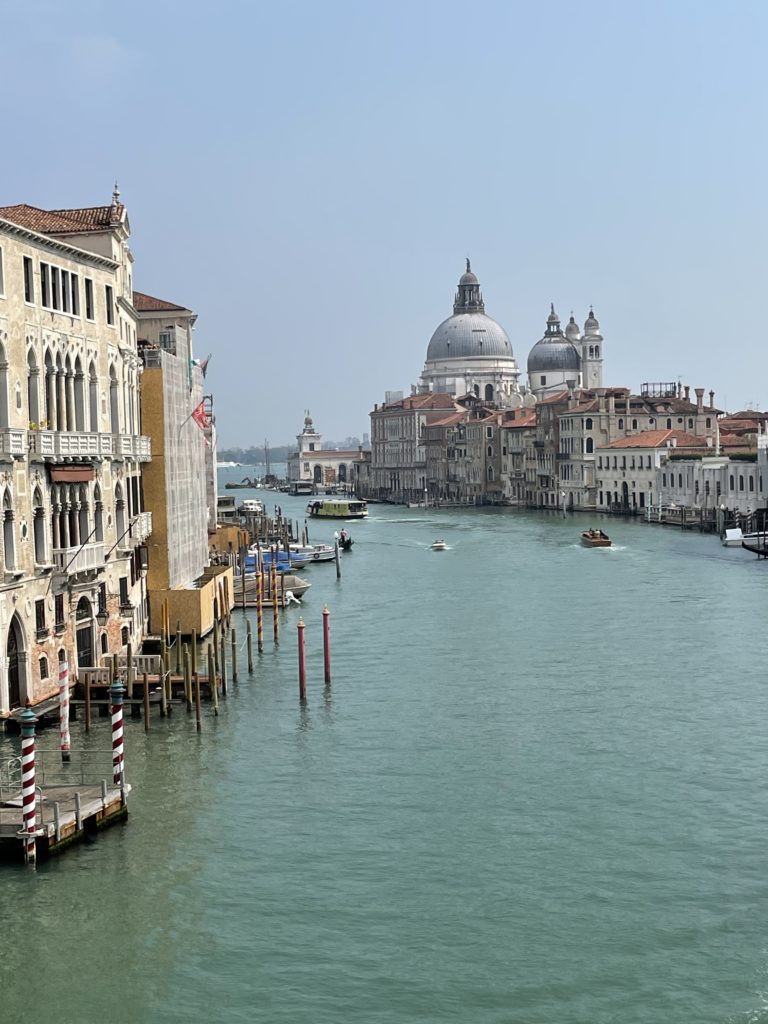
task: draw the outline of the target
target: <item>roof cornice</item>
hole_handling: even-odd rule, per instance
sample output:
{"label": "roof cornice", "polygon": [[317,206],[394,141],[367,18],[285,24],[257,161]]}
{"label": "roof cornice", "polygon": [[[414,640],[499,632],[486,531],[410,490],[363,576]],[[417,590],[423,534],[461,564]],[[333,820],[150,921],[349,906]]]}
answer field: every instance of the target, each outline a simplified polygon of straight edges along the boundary
{"label": "roof cornice", "polygon": [[86,251],[62,241],[50,235],[42,234],[16,224],[11,221],[0,218],[0,230],[20,238],[26,239],[51,250],[80,259],[93,265],[103,267],[115,271],[119,265],[116,261],[92,252]]}

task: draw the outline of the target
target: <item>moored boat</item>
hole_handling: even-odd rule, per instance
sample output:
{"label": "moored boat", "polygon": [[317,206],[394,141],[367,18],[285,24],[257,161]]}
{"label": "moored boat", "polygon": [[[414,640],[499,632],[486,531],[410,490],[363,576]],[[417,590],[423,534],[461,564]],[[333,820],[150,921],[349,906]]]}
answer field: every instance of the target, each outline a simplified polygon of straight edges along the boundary
{"label": "moored boat", "polygon": [[590,529],[581,533],[581,543],[587,547],[610,547],[612,542],[608,535],[601,530]]}
{"label": "moored boat", "polygon": [[295,543],[288,545],[292,560],[295,556],[304,560],[306,565],[315,562],[333,561],[335,555],[335,550],[334,546],[327,544],[305,545]]}
{"label": "moored boat", "polygon": [[310,517],[320,518],[360,519],[368,517],[367,502],[359,499],[333,498],[331,499],[317,500],[309,503],[306,508],[306,512]]}
{"label": "moored boat", "polygon": [[[288,606],[295,603],[299,603],[311,586],[309,582],[293,574],[281,573],[277,577],[276,598],[279,606]],[[257,574],[253,572],[245,572],[245,607],[257,607]],[[272,607],[273,603],[271,591],[271,579],[269,571],[264,573],[263,607]],[[234,583],[234,599],[236,605],[242,606],[242,576],[237,576]]]}

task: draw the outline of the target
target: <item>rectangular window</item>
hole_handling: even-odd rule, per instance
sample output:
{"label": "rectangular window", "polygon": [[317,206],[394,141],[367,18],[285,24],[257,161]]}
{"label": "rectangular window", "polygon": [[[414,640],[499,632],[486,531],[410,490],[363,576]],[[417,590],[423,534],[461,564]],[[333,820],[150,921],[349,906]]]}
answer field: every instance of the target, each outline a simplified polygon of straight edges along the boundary
{"label": "rectangular window", "polygon": [[119,577],[119,596],[120,606],[124,608],[129,606],[128,576]]}
{"label": "rectangular window", "polygon": [[50,269],[48,264],[41,262],[40,266],[41,280],[41,297],[42,305],[47,308],[50,308]]}
{"label": "rectangular window", "polygon": [[57,310],[61,308],[60,303],[61,273],[59,268],[51,265],[51,307]]}
{"label": "rectangular window", "polygon": [[113,289],[110,285],[105,285],[106,320],[108,325],[114,325],[115,320],[114,315],[114,308]]}
{"label": "rectangular window", "polygon": [[23,261],[24,289],[26,302],[30,303],[34,302],[34,290],[33,263],[30,257],[24,256]]}
{"label": "rectangular window", "polygon": [[94,320],[93,282],[92,279],[86,278],[84,279],[85,291],[85,315],[88,320]]}
{"label": "rectangular window", "polygon": [[55,605],[54,613],[55,615],[55,629],[56,633],[62,633],[65,627],[64,606],[64,594],[59,594],[54,597]]}
{"label": "rectangular window", "polygon": [[47,636],[47,632],[45,610],[45,599],[39,599],[35,601],[36,635],[38,640],[42,639]]}
{"label": "rectangular window", "polygon": [[62,293],[61,300],[62,302],[61,307],[63,312],[69,312],[70,308],[70,298],[71,294],[70,285],[70,276],[68,271],[62,270],[61,273],[61,279]]}
{"label": "rectangular window", "polygon": [[80,316],[80,303],[79,280],[79,276],[73,273],[70,275],[71,289],[71,311],[74,316]]}

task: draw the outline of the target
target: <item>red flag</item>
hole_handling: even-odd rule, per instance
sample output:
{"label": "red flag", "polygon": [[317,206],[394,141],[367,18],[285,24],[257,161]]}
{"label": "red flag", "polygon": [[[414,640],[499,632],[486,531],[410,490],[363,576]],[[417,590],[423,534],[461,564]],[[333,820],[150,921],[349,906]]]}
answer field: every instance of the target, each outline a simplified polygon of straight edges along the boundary
{"label": "red flag", "polygon": [[204,430],[210,426],[210,420],[205,409],[205,402],[203,399],[191,414],[191,418]]}

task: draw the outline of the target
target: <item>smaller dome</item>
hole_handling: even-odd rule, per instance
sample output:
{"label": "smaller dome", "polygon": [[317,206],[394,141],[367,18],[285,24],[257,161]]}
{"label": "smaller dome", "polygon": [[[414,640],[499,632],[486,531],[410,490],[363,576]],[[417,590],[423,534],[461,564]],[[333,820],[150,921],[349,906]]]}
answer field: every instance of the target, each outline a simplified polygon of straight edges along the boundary
{"label": "smaller dome", "polygon": [[535,373],[557,371],[573,371],[577,373],[580,371],[580,360],[578,352],[572,343],[563,337],[556,339],[545,337],[536,344],[531,351],[528,358],[527,367],[529,373]]}
{"label": "smaller dome", "polygon": [[565,328],[565,336],[572,341],[579,338],[580,334],[579,328],[572,313],[569,320],[569,321]]}
{"label": "smaller dome", "polygon": [[551,311],[547,319],[547,325],[559,325],[560,321],[559,316],[555,313],[553,302],[550,307]]}
{"label": "smaller dome", "polygon": [[584,327],[585,333],[598,333],[600,328],[599,322],[595,316],[592,307],[590,307],[589,315],[585,322]]}

